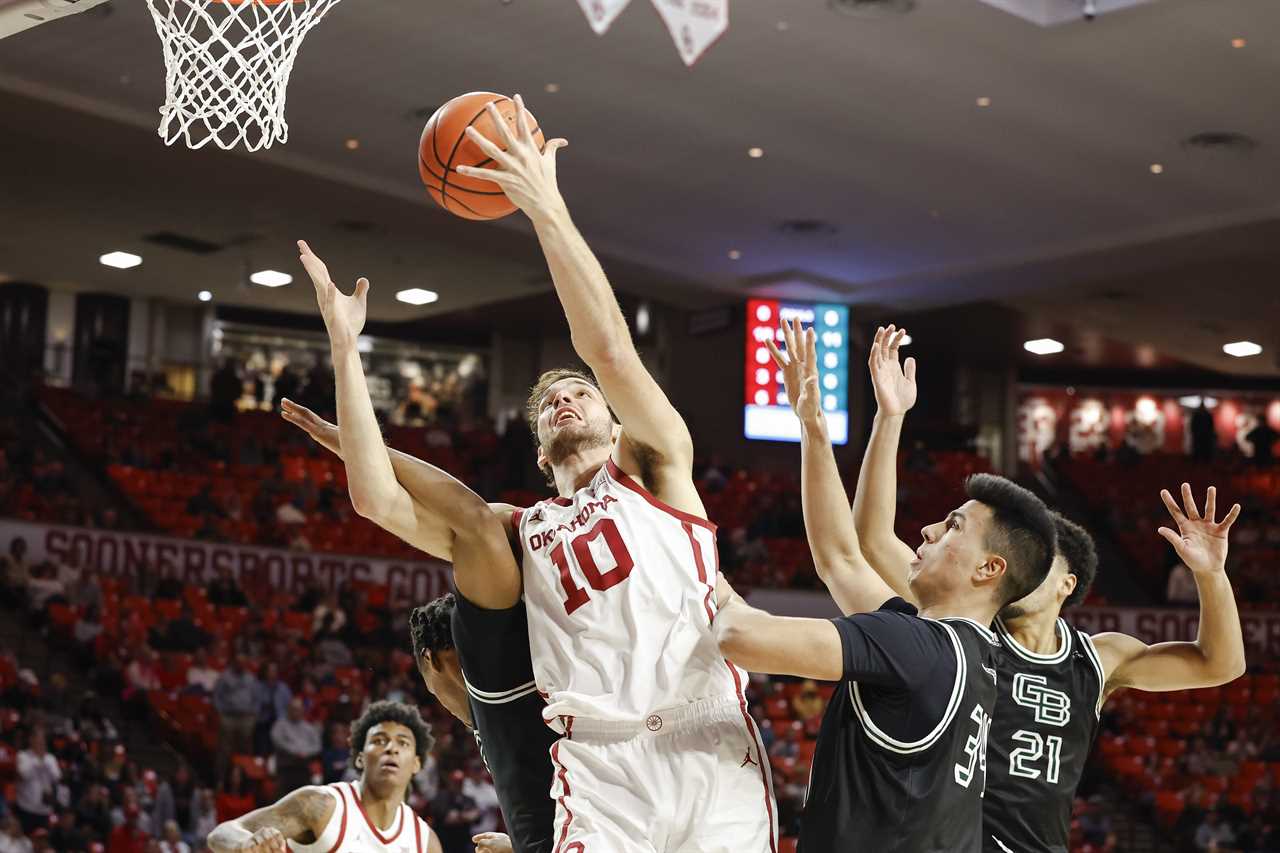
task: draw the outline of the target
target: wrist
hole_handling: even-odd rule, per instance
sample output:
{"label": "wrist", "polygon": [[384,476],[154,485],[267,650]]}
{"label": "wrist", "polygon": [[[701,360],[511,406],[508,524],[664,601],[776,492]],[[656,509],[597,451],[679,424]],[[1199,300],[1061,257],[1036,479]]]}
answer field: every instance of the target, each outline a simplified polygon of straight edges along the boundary
{"label": "wrist", "polygon": [[806,438],[822,440],[828,440],[828,433],[827,420],[821,412],[816,415],[805,416],[801,418],[801,424],[802,432]]}
{"label": "wrist", "polygon": [[358,361],[360,356],[356,340],[345,336],[338,336],[330,335],[332,361],[335,368],[342,362],[353,360]]}
{"label": "wrist", "polygon": [[884,423],[899,424],[904,421],[906,412],[888,412],[878,408],[873,420]]}
{"label": "wrist", "polygon": [[566,204],[557,190],[546,199],[540,199],[525,211],[537,231],[560,229],[570,224],[570,219]]}

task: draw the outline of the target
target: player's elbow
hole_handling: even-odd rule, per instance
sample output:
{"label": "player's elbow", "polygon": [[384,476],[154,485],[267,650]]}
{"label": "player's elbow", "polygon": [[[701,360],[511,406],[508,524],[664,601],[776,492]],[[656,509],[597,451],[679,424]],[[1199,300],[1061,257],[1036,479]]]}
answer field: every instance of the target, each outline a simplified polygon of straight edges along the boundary
{"label": "player's elbow", "polygon": [[379,494],[377,490],[350,481],[348,489],[353,508],[357,515],[376,523],[383,517],[390,502],[388,496]]}
{"label": "player's elbow", "polygon": [[713,622],[713,630],[721,655],[736,665],[748,668],[751,655],[751,645],[750,631],[746,630],[741,620],[730,614],[721,611]]}

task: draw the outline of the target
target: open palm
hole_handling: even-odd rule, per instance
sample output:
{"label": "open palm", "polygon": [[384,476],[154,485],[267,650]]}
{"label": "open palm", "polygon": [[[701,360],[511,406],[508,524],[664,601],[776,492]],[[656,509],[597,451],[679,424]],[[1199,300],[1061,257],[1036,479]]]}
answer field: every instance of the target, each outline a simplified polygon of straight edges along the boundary
{"label": "open palm", "polygon": [[877,329],[869,358],[869,364],[875,396],[880,413],[889,416],[904,415],[915,404],[917,396],[916,373],[916,363],[914,358],[907,358],[904,365],[899,363],[899,349],[907,331],[891,325]]}
{"label": "open palm", "polygon": [[1183,563],[1194,572],[1224,571],[1228,548],[1228,532],[1241,510],[1241,505],[1235,504],[1221,522],[1215,521],[1216,509],[1216,487],[1208,487],[1203,517],[1198,511],[1189,484],[1184,482],[1180,490],[1184,506],[1180,508],[1168,490],[1162,490],[1161,498],[1178,527],[1177,533],[1166,527],[1159,528],[1158,533],[1170,543]]}
{"label": "open palm", "polygon": [[765,342],[776,364],[783,374],[785,392],[792,407],[801,420],[822,419],[821,392],[819,387],[816,348],[816,334],[812,328],[804,329],[799,319],[794,318],[789,321],[783,320],[781,324],[786,350],[782,352],[771,338]]}
{"label": "open palm", "polygon": [[306,242],[299,240],[298,244],[301,262],[311,278],[316,291],[316,298],[332,343],[335,347],[354,346],[366,320],[369,280],[362,277],[357,281],[354,292],[350,295],[343,294],[333,282],[325,264],[310,248]]}

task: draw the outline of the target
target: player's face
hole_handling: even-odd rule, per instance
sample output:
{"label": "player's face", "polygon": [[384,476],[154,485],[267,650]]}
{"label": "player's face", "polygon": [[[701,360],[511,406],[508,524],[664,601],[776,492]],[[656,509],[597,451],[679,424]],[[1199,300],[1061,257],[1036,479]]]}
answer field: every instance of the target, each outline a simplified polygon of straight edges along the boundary
{"label": "player's face", "polygon": [[608,447],[612,439],[613,421],[606,402],[600,391],[590,384],[578,379],[566,378],[551,385],[540,402],[537,431],[540,453],[553,466],[572,455],[596,447]]}
{"label": "player's face", "polygon": [[1067,559],[1060,553],[1055,555],[1050,571],[1041,585],[1026,596],[1005,606],[1000,613],[1001,618],[1008,620],[1052,610],[1056,618],[1062,602],[1075,588],[1075,576],[1069,572]]}
{"label": "player's face", "polygon": [[991,562],[991,555],[986,546],[986,534],[993,517],[990,508],[971,499],[951,513],[943,520],[922,529],[923,542],[917,550],[917,557],[910,565],[908,580],[913,591],[921,602],[937,600],[952,591],[962,589]]}
{"label": "player's face", "polygon": [[413,776],[421,770],[421,764],[416,753],[415,738],[411,729],[399,723],[387,721],[376,725],[368,731],[362,755],[364,778],[370,782],[386,786],[390,789],[401,790],[408,785]]}
{"label": "player's face", "polygon": [[434,658],[428,650],[418,660],[418,669],[429,692],[439,700],[451,714],[468,725],[474,725],[459,662],[454,653],[443,653]]}

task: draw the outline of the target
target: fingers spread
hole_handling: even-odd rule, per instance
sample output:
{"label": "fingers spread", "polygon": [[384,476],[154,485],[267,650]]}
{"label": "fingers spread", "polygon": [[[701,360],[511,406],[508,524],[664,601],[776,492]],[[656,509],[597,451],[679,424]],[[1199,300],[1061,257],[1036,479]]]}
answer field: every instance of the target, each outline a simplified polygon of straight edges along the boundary
{"label": "fingers spread", "polygon": [[1237,519],[1241,512],[1241,504],[1235,503],[1224,519],[1217,525],[1217,530],[1224,534]]}
{"label": "fingers spread", "polygon": [[907,380],[914,383],[916,378],[916,361],[914,357],[908,357],[904,364],[904,374]]}
{"label": "fingers spread", "polygon": [[1161,490],[1160,496],[1171,516],[1180,524],[1185,520],[1185,516],[1174,500],[1170,492],[1167,489]]}
{"label": "fingers spread", "polygon": [[1197,520],[1200,518],[1189,483],[1183,482],[1181,490],[1182,498],[1187,518]]}
{"label": "fingers spread", "polygon": [[776,365],[781,369],[785,369],[787,366],[786,356],[779,350],[774,341],[770,338],[765,341],[766,346]]}

